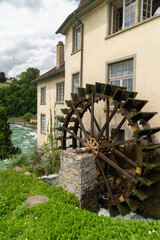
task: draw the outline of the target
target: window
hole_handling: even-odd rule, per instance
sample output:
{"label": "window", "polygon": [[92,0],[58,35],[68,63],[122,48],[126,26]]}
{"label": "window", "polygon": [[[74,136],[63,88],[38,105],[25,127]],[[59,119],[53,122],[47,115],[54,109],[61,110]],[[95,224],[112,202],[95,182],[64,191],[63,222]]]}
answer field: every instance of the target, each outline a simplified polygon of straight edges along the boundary
{"label": "window", "polygon": [[130,26],[134,24],[135,22],[135,2],[137,1],[133,0],[125,0],[124,4],[124,8],[123,13],[124,11],[124,21],[123,25],[124,24],[123,28],[129,27]]}
{"label": "window", "polygon": [[46,133],[46,115],[45,114],[41,114],[41,133]]}
{"label": "window", "polygon": [[79,73],[75,74],[73,76],[73,93],[78,93],[78,87],[80,87],[80,84]]}
{"label": "window", "polygon": [[74,37],[73,35],[74,40],[74,44],[73,51],[77,51],[81,49],[81,26],[79,25],[78,27],[74,28]]}
{"label": "window", "polygon": [[120,30],[130,26],[134,24],[135,22],[135,5],[136,1],[134,0],[118,0],[120,1],[115,1],[115,2],[112,6],[112,22],[111,33],[114,33]]}
{"label": "window", "polygon": [[[61,128],[63,126],[63,122],[60,122],[57,118],[57,128]],[[62,130],[61,132],[61,130],[57,130],[57,137],[61,137]]]}
{"label": "window", "polygon": [[57,102],[63,102],[64,100],[64,83],[59,83],[61,84],[57,84]]}
{"label": "window", "polygon": [[133,89],[133,59],[131,60],[129,60],[118,63],[112,64],[109,67],[109,83],[113,85],[126,87],[128,91],[132,91]]}
{"label": "window", "polygon": [[[151,17],[153,15],[157,14],[156,11],[160,5],[159,0],[143,0],[139,1],[133,0],[113,0],[111,5],[108,6],[110,6],[111,14],[111,26],[110,30],[111,34],[112,34],[118,31],[126,28],[133,25],[134,24],[138,21],[142,21],[146,19]],[[137,12],[136,9],[136,2],[138,3],[137,6]]]}
{"label": "window", "polygon": [[141,19],[142,21],[146,19],[151,17],[152,15],[152,0],[144,0],[140,3],[142,4],[141,7]]}
{"label": "window", "polygon": [[46,102],[46,87],[42,87],[44,88],[41,88],[41,104],[45,104]]}
{"label": "window", "polygon": [[[114,141],[124,141],[125,139],[125,130],[120,129],[114,138]],[[111,135],[114,134],[114,133],[116,129],[112,128],[111,131]]]}

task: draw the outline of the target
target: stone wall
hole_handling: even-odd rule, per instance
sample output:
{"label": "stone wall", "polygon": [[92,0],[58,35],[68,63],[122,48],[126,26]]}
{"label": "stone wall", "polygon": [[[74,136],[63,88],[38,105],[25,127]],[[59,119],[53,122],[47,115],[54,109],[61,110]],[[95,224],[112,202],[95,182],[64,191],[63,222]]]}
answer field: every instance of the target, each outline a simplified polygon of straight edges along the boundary
{"label": "stone wall", "polygon": [[98,207],[98,203],[96,191],[96,170],[95,157],[91,154],[76,154],[73,149],[69,149],[71,150],[62,150],[61,155],[61,164],[59,174],[59,185],[63,187],[63,189],[64,189],[72,193],[76,196],[78,197],[80,203],[80,207],[92,211],[96,211]]}

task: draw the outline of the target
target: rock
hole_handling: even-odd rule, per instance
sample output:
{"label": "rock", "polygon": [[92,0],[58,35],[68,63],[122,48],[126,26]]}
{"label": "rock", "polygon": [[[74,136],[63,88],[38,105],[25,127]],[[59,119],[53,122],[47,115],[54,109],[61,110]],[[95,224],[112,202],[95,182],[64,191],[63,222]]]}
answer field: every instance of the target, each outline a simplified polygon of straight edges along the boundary
{"label": "rock", "polygon": [[47,183],[50,185],[57,185],[58,183],[58,174],[52,174],[48,175],[45,175],[39,178],[42,179]]}
{"label": "rock", "polygon": [[34,207],[32,206],[36,205],[40,203],[43,203],[50,200],[47,196],[41,195],[34,195],[36,196],[32,196],[28,197],[26,201],[25,202],[29,203],[29,208]]}
{"label": "rock", "polygon": [[23,168],[17,166],[12,170],[18,171],[16,172],[20,172],[24,171]]}

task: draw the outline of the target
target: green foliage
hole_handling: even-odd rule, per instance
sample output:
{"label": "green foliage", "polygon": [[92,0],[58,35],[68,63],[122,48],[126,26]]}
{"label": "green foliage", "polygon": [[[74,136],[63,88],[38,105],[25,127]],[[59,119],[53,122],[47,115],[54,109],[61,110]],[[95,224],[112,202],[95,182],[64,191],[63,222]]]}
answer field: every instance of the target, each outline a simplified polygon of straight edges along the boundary
{"label": "green foliage", "polygon": [[23,117],[24,121],[30,121],[30,118],[34,115],[31,113],[26,113]]}
{"label": "green foliage", "polygon": [[[77,199],[71,194],[66,192],[61,188],[49,185],[39,180],[33,176],[28,176],[23,173],[18,173],[10,170],[8,171],[0,172],[0,194],[3,198],[2,202],[6,204],[6,208],[2,215],[0,213],[0,239],[4,240],[7,239],[17,240],[28,239],[35,239],[42,240],[46,239],[77,240],[131,240],[160,240],[160,225],[158,221],[150,221],[126,220],[122,218],[115,219],[110,217],[98,216],[98,215],[79,208]],[[40,204],[31,208],[26,208],[25,204],[23,203],[30,195],[42,194],[49,197],[50,201]]]}
{"label": "green foliage", "polygon": [[[48,123],[47,136],[47,142],[43,144],[41,151],[42,152],[34,152],[36,153],[29,157],[32,161],[31,165],[29,169],[30,171],[34,172],[39,176],[46,174],[47,175],[54,172],[58,172],[60,164],[60,151],[58,148],[56,137],[56,120],[54,120],[54,127],[53,124],[52,117],[52,113],[50,109],[50,122]],[[56,119],[56,114],[54,110],[54,116]]]}
{"label": "green foliage", "polygon": [[21,151],[19,148],[13,146],[13,145],[11,141],[11,136],[12,132],[9,125],[7,116],[6,109],[2,107],[0,107],[0,159],[4,159],[11,156],[12,155],[22,152]]}
{"label": "green foliage", "polygon": [[24,116],[26,112],[30,112],[34,115],[37,111],[37,89],[35,85],[31,84],[31,81],[35,78],[39,76],[39,70],[35,68],[30,68],[25,72],[21,73],[19,76],[19,82],[18,80],[14,80],[14,84],[10,86],[8,86],[0,88],[0,106],[4,106],[7,110],[7,114],[9,117],[14,116],[18,117],[19,116]]}
{"label": "green foliage", "polygon": [[31,163],[30,158],[30,154],[26,153],[28,154],[22,154],[16,155],[11,158],[8,158],[6,164],[5,162],[5,167],[9,168],[13,168],[17,166],[22,167],[29,167]]}
{"label": "green foliage", "polygon": [[27,212],[27,209],[29,205],[27,202],[23,202],[22,205],[17,206],[15,210],[13,211],[13,215],[15,218],[18,217],[16,218],[21,217]]}
{"label": "green foliage", "polygon": [[19,84],[30,84],[32,80],[33,80],[39,76],[40,72],[37,68],[29,68],[24,72],[23,72],[18,76],[19,80]]}

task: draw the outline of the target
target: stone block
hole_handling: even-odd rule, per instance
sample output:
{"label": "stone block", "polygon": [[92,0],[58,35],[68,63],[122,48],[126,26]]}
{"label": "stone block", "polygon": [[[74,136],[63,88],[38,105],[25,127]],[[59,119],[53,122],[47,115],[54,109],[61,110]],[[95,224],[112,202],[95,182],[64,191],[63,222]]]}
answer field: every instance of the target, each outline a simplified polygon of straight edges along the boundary
{"label": "stone block", "polygon": [[73,149],[68,149],[70,150],[62,150],[61,157],[61,163],[59,175],[59,185],[60,185],[66,190],[67,190],[72,193],[76,196],[78,197],[80,204],[81,207],[92,211],[95,211],[98,206],[98,203],[96,191],[96,166],[93,155],[91,154],[82,154],[76,155],[78,154],[74,153]]}

